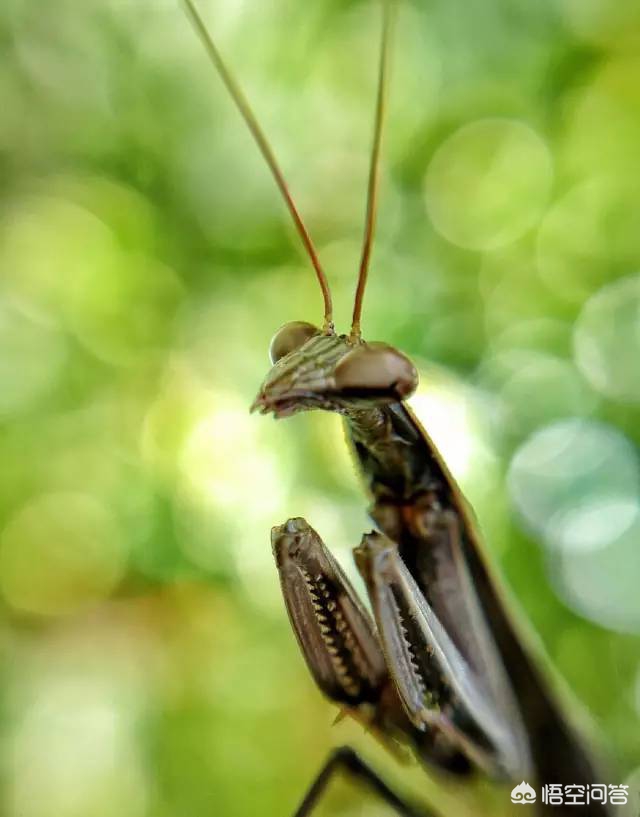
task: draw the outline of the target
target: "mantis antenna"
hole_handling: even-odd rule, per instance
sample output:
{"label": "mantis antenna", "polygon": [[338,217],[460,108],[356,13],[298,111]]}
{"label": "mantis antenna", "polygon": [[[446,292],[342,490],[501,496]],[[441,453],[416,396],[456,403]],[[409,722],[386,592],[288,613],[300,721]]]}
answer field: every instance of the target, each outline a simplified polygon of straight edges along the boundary
{"label": "mantis antenna", "polygon": [[360,324],[363,302],[375,230],[379,182],[379,165],[387,92],[389,67],[390,33],[392,18],[392,0],[382,0],[383,13],[378,80],[373,142],[371,153],[368,182],[364,235],[353,313],[350,338],[359,341],[361,331]]}
{"label": "mantis antenna", "polygon": [[222,58],[204,22],[192,0],[184,0],[186,11],[207,52],[209,57],[243,118],[270,170],[282,195],[314,268],[321,289],[324,302],[324,332],[333,332],[333,315],[331,294],[327,278],[320,263],[317,252],[307,229],[289,191],[286,181],[273,152],[243,92],[234,79]]}

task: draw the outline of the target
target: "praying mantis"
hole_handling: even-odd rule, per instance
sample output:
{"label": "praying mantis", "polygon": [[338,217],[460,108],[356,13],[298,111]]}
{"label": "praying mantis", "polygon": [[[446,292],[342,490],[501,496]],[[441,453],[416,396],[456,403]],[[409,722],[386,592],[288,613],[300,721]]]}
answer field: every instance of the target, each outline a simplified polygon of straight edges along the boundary
{"label": "praying mantis", "polygon": [[[596,771],[580,737],[568,723],[527,650],[485,555],[468,505],[431,440],[405,402],[417,386],[417,371],[409,359],[388,344],[367,342],[361,336],[361,316],[375,229],[380,159],[388,75],[393,0],[382,0],[383,16],[373,139],[369,171],[364,235],[350,333],[336,334],[329,284],[308,231],[293,200],[277,160],[244,95],[228,69],[192,0],[184,0],[186,10],[212,61],[253,136],[279,188],[316,275],[323,296],[324,320],[321,328],[299,320],[286,324],[275,334],[270,347],[272,366],[251,409],[282,418],[313,408],[342,414],[353,452],[372,501],[370,514],[378,530],[365,535],[353,554],[368,593],[373,619],[322,539],[303,518],[293,518],[272,530],[272,546],[287,612],[304,658],[321,692],[389,744],[408,745],[425,768],[464,779],[477,772],[499,781],[588,785],[597,781]],[[400,798],[355,752],[343,747],[330,756],[295,813],[299,817],[311,814],[333,774],[341,768],[364,781],[397,812],[408,817],[436,814]],[[592,803],[581,813],[599,817],[609,812],[602,803]],[[538,813],[563,813],[565,807],[538,805]]]}

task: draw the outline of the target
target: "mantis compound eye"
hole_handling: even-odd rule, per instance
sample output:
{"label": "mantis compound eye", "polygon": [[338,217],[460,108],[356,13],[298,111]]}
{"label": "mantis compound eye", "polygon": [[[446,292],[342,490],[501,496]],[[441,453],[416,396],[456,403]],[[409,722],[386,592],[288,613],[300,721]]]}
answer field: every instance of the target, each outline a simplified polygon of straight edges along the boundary
{"label": "mantis compound eye", "polygon": [[269,352],[270,359],[273,364],[304,344],[310,338],[315,335],[320,334],[321,330],[309,323],[300,321],[294,321],[283,325],[276,333],[271,342]]}
{"label": "mantis compound eye", "polygon": [[407,357],[392,347],[381,343],[372,343],[358,346],[346,355],[337,365],[335,371],[335,386],[340,392],[357,396],[376,396],[387,397],[393,400],[402,400],[414,392],[418,382],[418,376],[415,367]]}

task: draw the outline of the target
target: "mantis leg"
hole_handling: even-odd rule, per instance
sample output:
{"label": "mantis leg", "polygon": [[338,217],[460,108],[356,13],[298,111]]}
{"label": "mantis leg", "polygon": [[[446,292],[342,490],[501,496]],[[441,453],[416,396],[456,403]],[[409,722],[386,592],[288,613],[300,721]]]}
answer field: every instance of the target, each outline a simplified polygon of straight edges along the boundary
{"label": "mantis leg", "polygon": [[395,794],[372,768],[349,747],[339,747],[332,752],[312,783],[299,807],[293,817],[307,817],[314,811],[333,776],[341,771],[349,777],[361,783],[367,787],[391,808],[403,817],[435,817],[435,813],[422,810],[418,810]]}
{"label": "mantis leg", "polygon": [[[416,731],[407,718],[393,687],[373,622],[341,568],[315,531],[302,519],[291,519],[272,530],[272,543],[287,611],[304,658],[314,679],[327,697],[365,726],[368,731],[393,753],[399,754],[399,741],[414,746],[425,737],[425,731]],[[312,813],[334,774],[341,771],[363,783],[398,813],[407,817],[435,817],[435,811],[417,810],[395,794],[368,765],[347,747],[332,752],[312,784],[296,813],[296,817],[304,817]],[[443,766],[459,757],[433,747],[433,755],[440,757]]]}
{"label": "mantis leg", "polygon": [[376,619],[377,629],[341,568],[315,531],[302,519],[292,519],[272,531],[272,543],[289,618],[312,676],[326,696],[359,720],[384,744],[392,749],[398,740],[411,746],[422,761],[455,774],[469,774],[472,762],[495,774],[496,768],[492,742],[483,727],[496,721],[481,682],[470,669],[404,567],[393,542],[380,534],[367,534],[355,552],[357,565],[364,577]]}
{"label": "mantis leg", "polygon": [[[492,777],[507,780],[526,765],[528,759],[519,743],[503,699],[495,693],[489,681],[502,668],[488,663],[480,673],[464,656],[407,569],[394,542],[379,532],[364,535],[361,545],[354,552],[356,563],[366,583],[388,669],[407,713],[415,728],[424,732],[428,740],[425,748],[429,749],[433,734],[439,734],[444,741],[459,748],[472,762]],[[484,633],[478,621],[478,632],[473,631],[471,618],[470,633],[482,647]],[[449,579],[451,592],[457,592],[459,585],[451,580],[456,573],[452,570]],[[473,588],[470,583],[458,592],[473,597]],[[463,573],[464,563],[457,571]]]}
{"label": "mantis leg", "polygon": [[384,658],[371,618],[338,563],[315,531],[302,518],[292,519],[272,530],[272,544],[286,608],[301,650],[312,676],[325,695],[338,705],[352,709],[367,707],[375,709],[389,680]]}

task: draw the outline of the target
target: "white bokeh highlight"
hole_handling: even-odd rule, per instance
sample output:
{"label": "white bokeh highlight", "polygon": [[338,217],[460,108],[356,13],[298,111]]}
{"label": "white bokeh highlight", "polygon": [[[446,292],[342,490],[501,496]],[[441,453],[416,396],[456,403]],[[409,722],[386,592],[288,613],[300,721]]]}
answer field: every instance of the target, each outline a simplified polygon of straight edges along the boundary
{"label": "white bokeh highlight", "polygon": [[637,592],[640,575],[640,561],[637,557],[637,545],[640,535],[640,469],[636,450],[623,434],[601,423],[576,419],[555,422],[530,436],[516,452],[511,462],[508,474],[508,485],[511,499],[526,525],[546,548],[548,570],[559,595],[578,613],[609,628],[625,631],[634,631],[640,628],[640,597]]}
{"label": "white bokeh highlight", "polygon": [[504,246],[516,240],[535,224],[540,217],[549,196],[553,175],[551,154],[545,142],[531,127],[517,120],[490,118],[465,125],[448,138],[437,150],[428,169],[425,184],[426,203],[429,215],[436,230],[452,243],[472,250],[489,250]]}
{"label": "white bokeh highlight", "polygon": [[603,287],[588,300],[581,312],[576,323],[574,333],[574,350],[576,362],[582,373],[595,390],[610,399],[631,403],[640,403],[640,274],[623,278]]}

